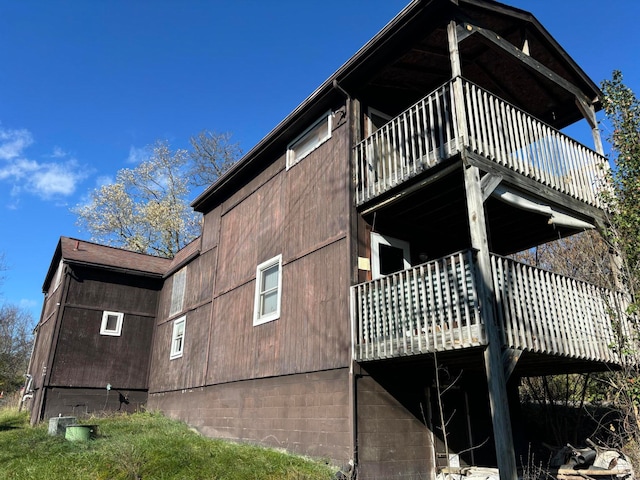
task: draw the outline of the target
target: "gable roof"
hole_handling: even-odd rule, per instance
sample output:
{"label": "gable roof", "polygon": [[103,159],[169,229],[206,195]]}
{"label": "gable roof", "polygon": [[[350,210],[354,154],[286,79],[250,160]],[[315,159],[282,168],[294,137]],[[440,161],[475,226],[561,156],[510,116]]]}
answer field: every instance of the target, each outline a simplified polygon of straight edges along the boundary
{"label": "gable roof", "polygon": [[[546,65],[560,76],[573,83],[598,108],[599,89],[531,13],[490,0],[413,0],[377,34],[359,50],[231,168],[192,202],[192,206],[196,211],[207,213],[242,184],[262,171],[266,166],[284,153],[287,144],[305,127],[338,101],[353,93],[374,95],[383,90],[380,86],[386,81],[393,82],[399,78],[406,83],[406,95],[415,94],[416,87],[435,82],[433,64],[435,56],[448,69],[448,51],[443,51],[436,55],[431,52],[407,52],[409,46],[425,44],[425,33],[439,27],[441,36],[442,20],[456,18],[463,24],[468,17],[474,20],[482,27],[491,30],[510,43],[520,45],[522,37],[531,42],[532,56],[539,56]],[[495,67],[503,60],[495,72],[494,79],[513,71],[513,64],[493,52],[485,43],[483,51],[481,41],[469,42],[463,44],[468,57],[475,60],[480,54]],[[563,116],[553,123],[554,128],[562,128],[580,119],[581,115],[572,97],[555,87],[558,105],[548,109],[555,119],[556,110]],[[526,105],[534,115],[543,118],[541,107],[535,98],[523,99],[523,92],[549,88],[549,83],[543,78],[523,78],[519,80],[528,80],[527,85],[504,93],[507,101],[526,100]],[[467,67],[474,68],[491,83],[491,76],[475,65],[463,65],[463,76]],[[412,62],[404,72],[400,72],[403,62]],[[357,90],[368,84],[369,92]]]}
{"label": "gable roof", "polygon": [[171,259],[164,258],[143,254],[63,236],[59,241],[43,285],[43,291],[47,291],[48,286],[61,260],[66,263],[91,267],[96,267],[135,275],[161,278],[171,265]]}

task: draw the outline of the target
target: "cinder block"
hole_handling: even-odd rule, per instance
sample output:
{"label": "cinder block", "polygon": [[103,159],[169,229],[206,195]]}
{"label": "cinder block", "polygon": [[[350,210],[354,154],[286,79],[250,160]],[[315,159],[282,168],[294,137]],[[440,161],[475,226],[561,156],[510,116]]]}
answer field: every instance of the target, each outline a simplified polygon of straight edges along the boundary
{"label": "cinder block", "polygon": [[53,417],[49,419],[48,434],[52,436],[61,435],[65,435],[67,425],[77,424],[77,418],[70,416],[60,416],[58,417]]}

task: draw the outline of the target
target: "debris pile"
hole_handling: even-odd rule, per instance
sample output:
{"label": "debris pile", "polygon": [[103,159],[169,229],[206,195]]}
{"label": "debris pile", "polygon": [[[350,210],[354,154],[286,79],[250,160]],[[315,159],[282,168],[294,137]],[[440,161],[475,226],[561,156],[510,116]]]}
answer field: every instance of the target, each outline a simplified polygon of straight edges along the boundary
{"label": "debris pile", "polygon": [[557,479],[562,480],[574,480],[588,478],[615,478],[621,480],[634,480],[634,474],[632,466],[629,460],[623,453],[616,449],[608,447],[600,447],[587,438],[586,442],[589,446],[585,448],[576,448],[568,444],[557,451],[551,459],[549,466],[553,469],[557,469]]}

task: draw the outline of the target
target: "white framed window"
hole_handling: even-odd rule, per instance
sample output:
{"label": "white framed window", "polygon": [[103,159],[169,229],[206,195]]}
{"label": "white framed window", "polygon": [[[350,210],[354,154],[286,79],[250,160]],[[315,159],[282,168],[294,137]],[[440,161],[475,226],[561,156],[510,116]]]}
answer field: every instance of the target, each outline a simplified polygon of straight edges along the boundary
{"label": "white framed window", "polygon": [[332,123],[332,113],[329,111],[316,121],[292,142],[288,145],[286,159],[287,169],[292,167],[331,137]]}
{"label": "white framed window", "polygon": [[172,334],[171,344],[170,359],[182,357],[184,348],[184,343],[186,320],[186,316],[183,316],[173,321],[173,325]]}
{"label": "white framed window", "polygon": [[282,254],[258,265],[256,272],[256,281],[253,326],[254,326],[278,319],[280,316],[281,296],[282,278]]}
{"label": "white framed window", "polygon": [[116,336],[120,336],[122,328],[124,313],[119,312],[107,311],[103,312],[101,327],[100,332],[101,335]]}
{"label": "white framed window", "polygon": [[383,112],[372,107],[368,107],[367,126],[367,135],[371,135],[381,127],[390,121],[392,118],[391,116]]}
{"label": "white framed window", "polygon": [[185,291],[186,283],[186,279],[187,267],[185,266],[180,270],[173,275],[173,280],[171,296],[171,302],[169,316],[172,316],[182,311],[183,309]]}
{"label": "white framed window", "polygon": [[410,245],[406,241],[372,232],[371,235],[371,256],[372,278],[376,279],[395,272],[411,268]]}

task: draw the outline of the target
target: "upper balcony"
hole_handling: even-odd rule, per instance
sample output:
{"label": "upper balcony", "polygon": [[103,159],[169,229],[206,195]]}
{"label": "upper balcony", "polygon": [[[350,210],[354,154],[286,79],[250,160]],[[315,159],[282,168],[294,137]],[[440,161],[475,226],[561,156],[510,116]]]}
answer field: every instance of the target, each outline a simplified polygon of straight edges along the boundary
{"label": "upper balcony", "polygon": [[[477,155],[514,174],[536,182],[595,208],[601,207],[598,192],[603,183],[603,177],[609,166],[605,158],[555,129],[467,80],[459,77],[446,83],[390,121],[354,147],[355,202],[358,207],[391,191],[464,151]],[[455,95],[454,82],[461,82],[461,95]]]}
{"label": "upper balcony", "polygon": [[[368,282],[353,286],[351,291],[354,359],[362,362],[443,352],[487,345],[487,338],[479,310],[480,286],[473,251],[467,250]],[[630,334],[632,327],[623,313],[629,304],[624,295],[580,281],[519,263],[504,257],[491,255],[492,278],[498,324],[503,348],[519,350],[538,363],[546,358],[549,368],[579,369],[581,365],[596,362],[612,366],[619,365],[623,360],[615,347],[622,337]],[[537,374],[542,374],[538,364]]]}

